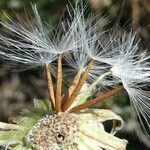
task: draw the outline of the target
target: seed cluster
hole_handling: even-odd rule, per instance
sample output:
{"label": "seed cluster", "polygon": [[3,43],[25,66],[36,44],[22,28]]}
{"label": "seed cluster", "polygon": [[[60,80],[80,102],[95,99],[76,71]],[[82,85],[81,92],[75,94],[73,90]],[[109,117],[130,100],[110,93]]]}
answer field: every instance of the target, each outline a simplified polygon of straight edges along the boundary
{"label": "seed cluster", "polygon": [[32,146],[37,146],[41,148],[42,149],[48,149],[53,146],[55,145],[59,147],[70,145],[75,141],[75,138],[77,138],[79,125],[79,121],[77,117],[78,116],[72,113],[65,112],[61,113],[48,115],[40,120],[29,132],[27,140],[31,143]]}

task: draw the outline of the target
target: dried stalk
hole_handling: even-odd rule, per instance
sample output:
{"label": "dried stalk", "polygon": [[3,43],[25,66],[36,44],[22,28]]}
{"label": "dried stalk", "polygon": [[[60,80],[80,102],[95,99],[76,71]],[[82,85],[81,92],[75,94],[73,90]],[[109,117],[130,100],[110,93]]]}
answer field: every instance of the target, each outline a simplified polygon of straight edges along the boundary
{"label": "dried stalk", "polygon": [[55,98],[53,85],[52,80],[51,73],[50,73],[48,64],[46,64],[45,67],[46,75],[47,85],[48,87],[49,97],[51,104],[53,111],[55,107]]}
{"label": "dried stalk", "polygon": [[123,88],[123,86],[119,86],[121,87],[118,87],[108,92],[107,93],[100,96],[96,98],[90,100],[86,102],[71,109],[69,112],[74,113],[79,111],[90,107],[100,102],[101,102],[106,99],[116,94],[122,90]]}
{"label": "dried stalk", "polygon": [[58,61],[57,66],[58,64],[57,69],[57,78],[56,93],[55,106],[56,112],[60,112],[61,110],[61,101],[62,87],[62,57],[60,53],[58,56]]}
{"label": "dried stalk", "polygon": [[132,20],[133,29],[136,31],[138,29],[139,25],[139,21],[140,11],[139,4],[139,0],[132,0],[132,16],[133,22]]}
{"label": "dried stalk", "polygon": [[66,102],[62,104],[62,111],[66,111],[71,105],[74,101],[78,95],[81,89],[87,78],[91,68],[92,68],[93,62],[93,60],[91,60],[86,68],[86,69],[81,76],[81,77],[77,85],[74,90],[70,96],[68,100],[66,100]]}
{"label": "dried stalk", "polygon": [[141,3],[148,13],[150,13],[150,1],[146,0],[142,0],[138,2]]}

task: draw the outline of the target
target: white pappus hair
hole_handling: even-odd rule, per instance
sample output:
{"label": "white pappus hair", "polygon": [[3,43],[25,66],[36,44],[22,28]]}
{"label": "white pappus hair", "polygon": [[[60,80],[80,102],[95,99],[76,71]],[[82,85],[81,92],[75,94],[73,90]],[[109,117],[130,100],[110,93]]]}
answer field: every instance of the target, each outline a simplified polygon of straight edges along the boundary
{"label": "white pappus hair", "polygon": [[[111,49],[116,51],[115,52],[109,59],[105,59],[106,63],[110,64],[112,66],[111,70],[113,76],[118,78],[118,79],[123,85],[129,96],[130,102],[134,109],[132,112],[134,114],[132,114],[140,123],[139,127],[136,131],[143,140],[148,144],[149,144],[147,139],[146,139],[144,135],[146,134],[149,139],[150,137],[150,136],[148,132],[150,131],[150,91],[148,91],[148,87],[150,82],[150,66],[148,61],[150,60],[150,56],[146,56],[145,52],[141,53],[139,52],[138,43],[135,38],[136,36],[132,32],[128,35],[124,33],[121,37],[114,38],[116,43],[114,48]],[[146,124],[146,127],[143,125]]]}
{"label": "white pappus hair", "polygon": [[[5,61],[5,62],[9,61],[9,65],[10,65],[18,70],[25,70],[38,67],[38,66],[42,66],[45,64],[50,64],[57,59],[57,55],[65,53],[69,51],[74,51],[78,48],[76,43],[79,38],[77,38],[78,34],[77,33],[77,23],[80,16],[80,14],[75,12],[74,11],[74,15],[69,15],[69,18],[64,21],[60,21],[60,24],[58,30],[54,30],[51,26],[50,31],[47,31],[42,22],[35,5],[32,5],[32,9],[34,14],[34,19],[30,20],[32,19],[27,18],[27,26],[25,23],[18,15],[17,18],[18,20],[16,21],[7,16],[9,23],[8,22],[0,21],[1,25],[5,27],[11,34],[11,36],[9,37],[1,35],[0,36],[1,49],[0,54],[1,60]],[[18,67],[21,63],[22,67],[23,68]]]}
{"label": "white pappus hair", "polygon": [[[13,20],[7,16],[10,23],[4,22],[0,22],[12,35],[11,37],[7,37],[2,35],[0,35],[0,41],[2,50],[0,51],[0,55],[1,59],[7,63],[7,61],[9,61],[9,65],[19,70],[25,70],[38,67],[38,66],[42,66],[45,64],[49,64],[55,60],[56,59],[56,55],[53,49],[53,47],[51,41],[46,32],[44,28],[39,15],[35,6],[32,6],[33,10],[35,19],[36,22],[34,23],[30,20],[28,20],[28,26],[25,25],[23,21],[19,16],[18,20],[19,22]],[[18,67],[21,63],[21,68],[20,66]]]}

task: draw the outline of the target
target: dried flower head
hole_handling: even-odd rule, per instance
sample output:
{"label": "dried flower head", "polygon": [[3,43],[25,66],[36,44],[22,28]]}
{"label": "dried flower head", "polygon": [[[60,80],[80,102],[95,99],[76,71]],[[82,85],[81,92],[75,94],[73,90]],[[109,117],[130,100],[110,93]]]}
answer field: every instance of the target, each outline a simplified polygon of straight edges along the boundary
{"label": "dried flower head", "polygon": [[[102,19],[96,21],[94,17],[89,16],[85,23],[84,8],[80,9],[77,5],[76,9],[68,10],[69,18],[59,24],[59,30],[54,30],[50,32],[50,36],[46,31],[42,23],[35,6],[33,6],[33,10],[35,18],[35,25],[29,20],[29,28],[27,28],[21,24],[10,19],[10,23],[1,22],[2,25],[12,32],[13,37],[0,36],[0,40],[3,48],[0,52],[0,56],[2,60],[7,61],[12,65],[21,63],[23,69],[30,69],[39,66],[43,66],[45,69],[49,96],[49,100],[42,101],[38,100],[34,101],[36,111],[26,110],[22,115],[22,119],[15,122],[17,124],[6,124],[0,123],[2,127],[0,138],[0,145],[7,146],[11,149],[41,149],[45,150],[50,149],[90,149],[104,149],[113,150],[120,149],[122,150],[126,148],[127,141],[118,138],[114,136],[117,130],[122,129],[123,121],[120,117],[109,110],[97,109],[91,109],[92,106],[103,101],[125,89],[130,97],[131,103],[134,107],[136,111],[136,115],[139,119],[143,127],[144,125],[142,119],[146,122],[149,128],[149,115],[150,111],[149,94],[144,88],[149,82],[149,65],[147,61],[150,56],[138,55],[138,42],[135,41],[135,36],[132,32],[128,35],[125,34],[114,36],[110,33],[107,39],[103,27],[105,24]],[[63,61],[71,73],[72,72],[76,74],[65,93],[62,93],[63,77],[62,75],[64,71],[62,65]],[[106,86],[113,85],[115,88],[95,98],[92,98],[97,85],[104,84]],[[102,123],[108,120],[113,120],[114,124],[111,133],[106,132]],[[55,67],[56,69],[56,89],[54,89],[53,83],[51,75]],[[107,81],[108,77],[113,77],[109,82]],[[51,64],[57,61],[57,66]],[[121,86],[117,83],[122,83],[122,86]],[[109,138],[109,142],[105,140]]]}

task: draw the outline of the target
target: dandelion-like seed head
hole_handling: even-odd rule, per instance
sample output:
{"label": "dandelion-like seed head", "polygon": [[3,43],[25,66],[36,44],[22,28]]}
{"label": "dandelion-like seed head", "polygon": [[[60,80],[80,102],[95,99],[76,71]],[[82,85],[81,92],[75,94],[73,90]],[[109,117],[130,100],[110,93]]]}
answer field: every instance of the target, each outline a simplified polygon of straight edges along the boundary
{"label": "dandelion-like seed head", "polygon": [[[138,55],[138,41],[136,41],[136,33],[130,32],[129,34],[121,33],[114,35],[103,30],[106,22],[90,14],[86,19],[83,12],[85,8],[76,6],[74,9],[67,9],[68,14],[68,19],[61,20],[57,30],[51,28],[51,33],[46,30],[41,20],[35,5],[32,6],[35,22],[28,20],[29,26],[26,26],[9,18],[10,23],[4,22],[0,23],[12,33],[12,37],[7,37],[0,34],[0,40],[1,46],[0,57],[3,61],[7,62],[16,69],[21,70],[25,70],[43,66],[45,70],[47,84],[49,96],[49,100],[35,100],[34,104],[36,112],[29,110],[23,114],[23,118],[20,122],[16,121],[17,125],[11,124],[3,128],[8,130],[0,132],[0,144],[12,148],[15,146],[22,149],[27,147],[41,149],[86,149],[106,149],[113,150],[120,149],[124,150],[128,141],[114,137],[115,132],[121,128],[123,124],[123,120],[119,116],[108,110],[95,109],[91,109],[92,106],[97,104],[118,93],[124,88],[128,94],[132,105],[135,110],[134,117],[138,119],[142,128],[138,130],[143,134],[147,133],[142,120],[144,120],[149,128],[150,124],[149,112],[150,114],[150,93],[144,87],[149,84],[150,78],[149,60],[150,56],[146,56],[145,53]],[[101,85],[109,86],[108,91],[103,91],[101,95],[95,97],[95,90],[99,85],[101,90]],[[103,123],[108,120],[113,120],[113,125],[111,133],[106,132]],[[67,75],[65,83],[70,80],[69,74],[73,82],[69,83],[69,88],[65,91],[62,89],[63,85],[63,75]],[[51,73],[56,79],[56,85],[55,87]],[[71,75],[76,74],[73,78]]]}

